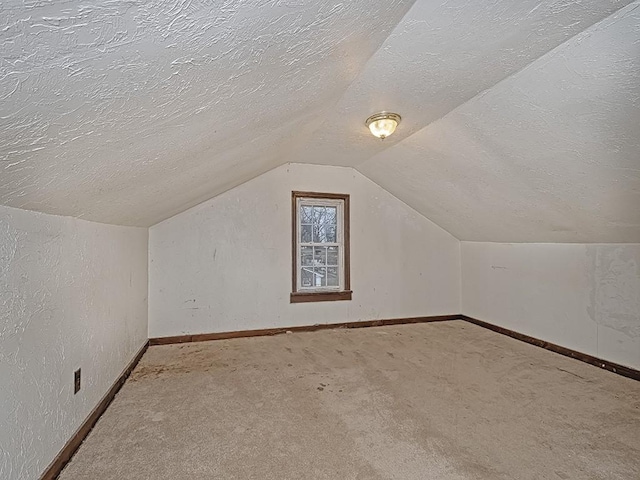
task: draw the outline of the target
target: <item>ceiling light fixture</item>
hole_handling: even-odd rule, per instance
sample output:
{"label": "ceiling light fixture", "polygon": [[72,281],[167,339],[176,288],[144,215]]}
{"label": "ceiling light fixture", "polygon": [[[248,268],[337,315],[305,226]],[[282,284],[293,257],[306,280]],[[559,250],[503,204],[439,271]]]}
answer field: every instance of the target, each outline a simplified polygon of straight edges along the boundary
{"label": "ceiling light fixture", "polygon": [[393,134],[401,119],[399,114],[383,111],[370,116],[365,123],[373,135],[383,140],[390,135]]}

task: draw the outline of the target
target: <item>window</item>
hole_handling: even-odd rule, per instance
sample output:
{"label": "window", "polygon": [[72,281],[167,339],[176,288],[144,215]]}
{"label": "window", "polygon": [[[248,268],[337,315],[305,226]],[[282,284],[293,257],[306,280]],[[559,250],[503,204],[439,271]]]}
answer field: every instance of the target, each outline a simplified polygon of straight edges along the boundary
{"label": "window", "polygon": [[351,300],[349,265],[349,195],[302,192],[294,192],[292,194],[292,233],[293,267],[291,303],[340,300]]}

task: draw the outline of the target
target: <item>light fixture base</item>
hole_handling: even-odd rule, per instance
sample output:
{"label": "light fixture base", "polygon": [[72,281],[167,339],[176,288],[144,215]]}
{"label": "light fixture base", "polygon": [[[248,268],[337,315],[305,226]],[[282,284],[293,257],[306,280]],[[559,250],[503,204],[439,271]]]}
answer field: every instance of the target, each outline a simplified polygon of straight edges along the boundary
{"label": "light fixture base", "polygon": [[383,140],[394,132],[401,120],[401,116],[395,113],[384,111],[371,115],[365,122],[365,124],[369,129],[373,135]]}

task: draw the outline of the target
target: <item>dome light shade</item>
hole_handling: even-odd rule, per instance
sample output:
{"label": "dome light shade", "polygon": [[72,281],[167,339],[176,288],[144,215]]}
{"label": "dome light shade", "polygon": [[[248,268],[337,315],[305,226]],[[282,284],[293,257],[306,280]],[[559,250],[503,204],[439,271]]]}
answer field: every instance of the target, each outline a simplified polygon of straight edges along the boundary
{"label": "dome light shade", "polygon": [[393,134],[401,119],[399,114],[383,111],[370,116],[365,123],[373,135],[383,140],[383,139],[392,134]]}

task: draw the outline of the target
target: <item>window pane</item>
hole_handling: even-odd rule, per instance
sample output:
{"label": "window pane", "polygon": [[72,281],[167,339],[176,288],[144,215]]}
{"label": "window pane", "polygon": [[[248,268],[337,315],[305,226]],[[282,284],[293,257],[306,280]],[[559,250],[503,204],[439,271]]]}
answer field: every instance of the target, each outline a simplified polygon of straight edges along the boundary
{"label": "window pane", "polygon": [[331,267],[327,268],[327,286],[334,287],[340,286],[339,285],[338,268],[336,267]]}
{"label": "window pane", "polygon": [[323,241],[327,242],[336,243],[337,241],[337,230],[336,226],[332,225],[330,225],[325,227],[324,232],[325,236],[325,240]]}
{"label": "window pane", "polygon": [[321,206],[321,207],[315,206],[313,212],[313,241],[319,243],[324,242],[324,228],[326,208]]}
{"label": "window pane", "polygon": [[313,207],[313,241],[319,243],[324,242],[324,234],[323,230],[324,222],[324,215],[325,207]]}
{"label": "window pane", "polygon": [[313,223],[318,226],[325,222],[325,212],[326,208],[323,206],[316,206],[314,207],[313,208]]}
{"label": "window pane", "polygon": [[313,279],[314,275],[313,274],[313,269],[311,268],[302,268],[301,271],[301,286],[304,287],[310,287],[314,286]]}
{"label": "window pane", "polygon": [[312,235],[314,243],[324,243],[329,242],[333,243],[337,242],[337,207],[330,206],[326,207],[322,206],[315,206],[313,207],[308,207],[313,209],[312,215],[313,229]]}
{"label": "window pane", "polygon": [[313,255],[314,265],[318,266],[321,265],[326,265],[327,247],[313,247],[314,252]]}
{"label": "window pane", "polygon": [[315,269],[314,267],[315,285],[317,287],[322,287],[326,286],[326,268],[322,267],[316,267]]}
{"label": "window pane", "polygon": [[328,206],[325,213],[326,217],[326,224],[329,225],[336,225],[337,223],[337,207],[334,207]]}
{"label": "window pane", "polygon": [[339,250],[338,247],[328,247],[327,258],[327,265],[336,266],[338,265],[339,254]]}
{"label": "window pane", "polygon": [[308,243],[312,242],[312,226],[310,225],[302,225],[301,228],[301,242],[304,243]]}
{"label": "window pane", "polygon": [[313,207],[311,206],[301,206],[301,223],[306,224],[312,224],[313,222]]}
{"label": "window pane", "polygon": [[304,246],[302,247],[301,248],[301,265],[304,266],[309,266],[313,265],[313,247]]}

